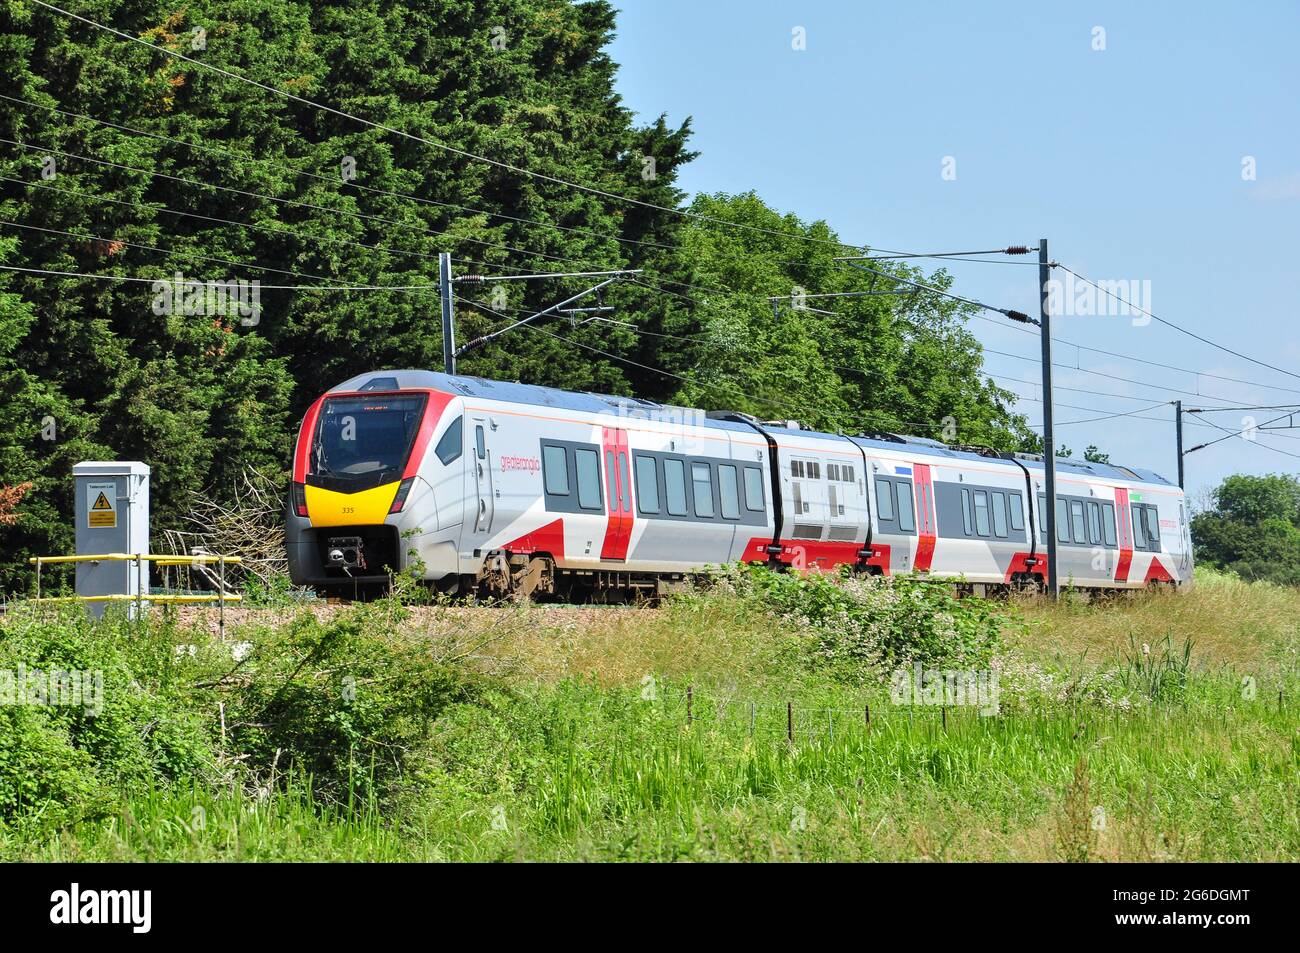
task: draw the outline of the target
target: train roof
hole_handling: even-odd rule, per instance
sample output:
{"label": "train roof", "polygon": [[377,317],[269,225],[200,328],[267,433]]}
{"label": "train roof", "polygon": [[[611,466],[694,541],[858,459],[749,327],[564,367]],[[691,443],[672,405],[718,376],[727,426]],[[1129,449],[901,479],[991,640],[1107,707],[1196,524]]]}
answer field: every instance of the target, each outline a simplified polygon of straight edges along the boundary
{"label": "train roof", "polygon": [[[639,398],[585,392],[416,369],[378,371],[358,375],[330,389],[329,393],[415,389],[433,389],[473,397],[593,413],[622,412],[678,420],[684,415],[691,415],[691,424],[727,431],[751,431],[744,414],[726,415],[673,406]],[[882,451],[1015,466],[1013,459],[944,444],[932,439],[895,434],[848,436],[790,426],[794,421],[763,422],[749,417],[769,434],[835,441],[849,440],[858,445]],[[1057,471],[1128,482],[1141,482],[1173,485],[1166,478],[1151,470],[1066,458],[1057,458]],[[1041,455],[1016,454],[1018,461],[1032,471],[1045,468]]]}

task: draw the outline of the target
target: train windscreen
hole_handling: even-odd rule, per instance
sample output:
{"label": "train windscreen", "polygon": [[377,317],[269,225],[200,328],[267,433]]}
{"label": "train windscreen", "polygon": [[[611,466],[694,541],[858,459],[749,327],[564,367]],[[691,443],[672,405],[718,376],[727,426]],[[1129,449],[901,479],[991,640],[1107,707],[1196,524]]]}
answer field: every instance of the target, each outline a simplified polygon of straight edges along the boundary
{"label": "train windscreen", "polygon": [[356,397],[328,397],[323,403],[313,440],[308,482],[326,489],[346,492],[371,488],[400,479],[404,470],[420,425],[427,399],[425,394],[371,395]]}

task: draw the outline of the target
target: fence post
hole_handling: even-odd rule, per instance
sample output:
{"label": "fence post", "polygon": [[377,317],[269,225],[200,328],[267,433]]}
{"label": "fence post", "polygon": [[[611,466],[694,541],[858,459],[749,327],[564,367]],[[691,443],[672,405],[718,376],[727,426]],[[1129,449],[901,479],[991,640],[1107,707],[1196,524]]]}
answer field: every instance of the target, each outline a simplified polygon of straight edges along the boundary
{"label": "fence post", "polygon": [[687,708],[686,712],[687,716],[687,723],[689,727],[693,722],[693,685],[688,684],[686,695]]}
{"label": "fence post", "polygon": [[870,707],[868,702],[864,706],[864,723],[865,727],[869,728],[870,724]]}
{"label": "fence post", "polygon": [[946,714],[946,706],[941,706],[941,714],[942,728],[946,733],[946,725],[947,721]]}
{"label": "fence post", "polygon": [[36,575],[35,579],[36,585],[36,601],[39,602],[41,598],[42,568],[42,558],[38,556],[36,559]]}
{"label": "fence post", "polygon": [[794,725],[793,706],[791,701],[787,701],[787,736],[790,743],[794,743]]}
{"label": "fence post", "polygon": [[224,620],[225,598],[225,555],[219,556],[219,638],[224,642]]}
{"label": "fence post", "polygon": [[136,617],[137,623],[143,619],[143,602],[146,574],[145,569],[144,554],[136,553],[137,573],[137,588]]}
{"label": "fence post", "polygon": [[750,705],[749,734],[751,738],[754,736],[755,731],[756,709],[756,703],[751,700]]}

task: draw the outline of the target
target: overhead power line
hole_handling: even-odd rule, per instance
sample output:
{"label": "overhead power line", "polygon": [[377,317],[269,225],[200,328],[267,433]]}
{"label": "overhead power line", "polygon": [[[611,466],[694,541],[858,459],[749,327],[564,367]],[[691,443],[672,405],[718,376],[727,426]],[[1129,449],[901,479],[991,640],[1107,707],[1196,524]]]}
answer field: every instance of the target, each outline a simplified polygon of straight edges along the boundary
{"label": "overhead power line", "polygon": [[1216,342],[1167,319],[1161,317],[1133,303],[1064,265],[1054,262],[1052,267],[1058,267],[1120,303],[1132,308],[1163,325],[1217,349],[1262,367],[1299,379],[1299,374],[1260,360]]}

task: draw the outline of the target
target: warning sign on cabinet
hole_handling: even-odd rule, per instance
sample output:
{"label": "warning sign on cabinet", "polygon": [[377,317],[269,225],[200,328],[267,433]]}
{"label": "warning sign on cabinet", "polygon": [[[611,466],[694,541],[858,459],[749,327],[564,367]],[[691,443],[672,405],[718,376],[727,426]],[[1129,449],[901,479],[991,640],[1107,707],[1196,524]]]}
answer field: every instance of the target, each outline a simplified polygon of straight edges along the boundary
{"label": "warning sign on cabinet", "polygon": [[87,525],[92,528],[115,528],[117,524],[117,501],[116,496],[117,488],[115,482],[87,483],[88,508],[87,513]]}

